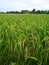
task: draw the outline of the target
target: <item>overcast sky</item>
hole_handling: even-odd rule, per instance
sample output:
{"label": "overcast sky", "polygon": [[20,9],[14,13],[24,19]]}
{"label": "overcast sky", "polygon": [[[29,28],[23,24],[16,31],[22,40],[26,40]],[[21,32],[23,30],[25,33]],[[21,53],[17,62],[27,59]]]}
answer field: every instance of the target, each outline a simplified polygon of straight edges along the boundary
{"label": "overcast sky", "polygon": [[16,11],[27,10],[32,10],[33,8],[43,10],[49,10],[49,0],[0,0],[0,11],[13,11],[11,10],[15,11],[18,10]]}

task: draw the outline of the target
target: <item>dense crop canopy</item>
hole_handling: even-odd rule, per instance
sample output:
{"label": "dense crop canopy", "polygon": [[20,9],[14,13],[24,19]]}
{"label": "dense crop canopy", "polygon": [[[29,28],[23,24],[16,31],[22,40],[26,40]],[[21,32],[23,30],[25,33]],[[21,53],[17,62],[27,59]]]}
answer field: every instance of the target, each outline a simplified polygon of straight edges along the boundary
{"label": "dense crop canopy", "polygon": [[19,14],[0,14],[0,65],[49,65],[49,15],[47,14],[21,14],[23,15]]}

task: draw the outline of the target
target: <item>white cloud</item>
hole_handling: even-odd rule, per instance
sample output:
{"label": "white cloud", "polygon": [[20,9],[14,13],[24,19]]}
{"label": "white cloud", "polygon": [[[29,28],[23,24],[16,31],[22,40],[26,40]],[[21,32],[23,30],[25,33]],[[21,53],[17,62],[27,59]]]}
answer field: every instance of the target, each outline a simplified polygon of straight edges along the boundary
{"label": "white cloud", "polygon": [[42,10],[49,9],[49,1],[47,0],[0,0],[0,11],[5,11],[14,10],[18,10],[19,11],[25,9],[32,10],[33,8],[40,9],[44,9]]}

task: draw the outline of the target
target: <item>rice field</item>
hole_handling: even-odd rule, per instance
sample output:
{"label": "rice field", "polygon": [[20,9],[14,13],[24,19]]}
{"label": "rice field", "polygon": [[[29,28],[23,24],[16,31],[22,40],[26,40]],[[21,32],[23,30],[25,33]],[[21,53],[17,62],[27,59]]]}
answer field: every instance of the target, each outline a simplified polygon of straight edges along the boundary
{"label": "rice field", "polygon": [[47,14],[0,14],[0,65],[49,65],[49,15]]}

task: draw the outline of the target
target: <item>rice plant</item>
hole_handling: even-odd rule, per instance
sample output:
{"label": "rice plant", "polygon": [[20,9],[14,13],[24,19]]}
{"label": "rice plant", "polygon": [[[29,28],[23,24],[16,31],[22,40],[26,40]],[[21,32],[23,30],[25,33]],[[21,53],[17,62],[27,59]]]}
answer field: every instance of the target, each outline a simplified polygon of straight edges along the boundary
{"label": "rice plant", "polygon": [[49,65],[49,15],[47,14],[32,14],[34,15],[30,14],[21,14],[23,15],[19,14],[0,14],[0,65]]}

